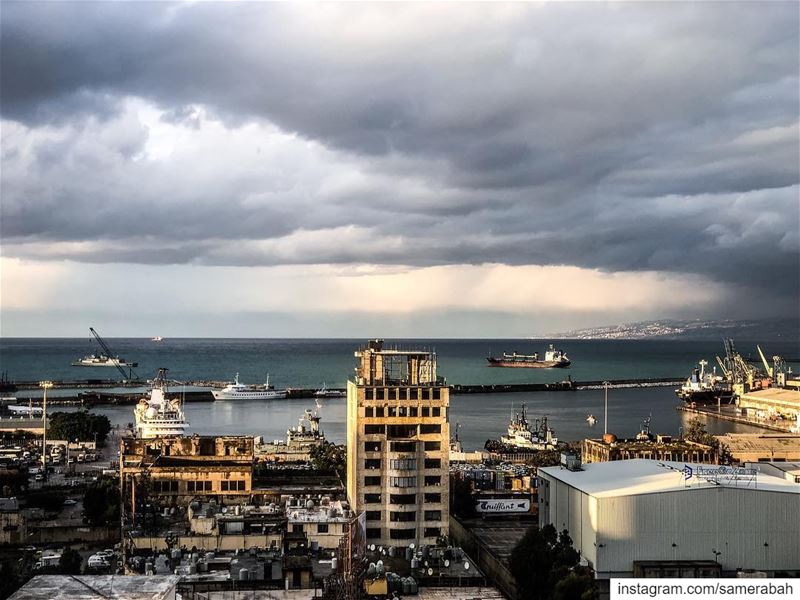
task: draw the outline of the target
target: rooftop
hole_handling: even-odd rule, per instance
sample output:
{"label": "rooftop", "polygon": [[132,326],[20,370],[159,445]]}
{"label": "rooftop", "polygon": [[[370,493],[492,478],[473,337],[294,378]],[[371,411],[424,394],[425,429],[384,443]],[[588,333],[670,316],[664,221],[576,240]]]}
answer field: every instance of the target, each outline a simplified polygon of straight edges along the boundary
{"label": "rooftop", "polygon": [[766,389],[752,391],[742,395],[742,399],[747,400],[770,401],[795,404],[800,407],[800,391],[783,388],[768,388]]}
{"label": "rooftop", "polygon": [[11,596],[10,600],[38,600],[45,598],[52,600],[158,600],[171,596],[179,579],[177,576],[131,576],[99,575],[93,576],[41,575],[36,576]]}
{"label": "rooftop", "polygon": [[752,433],[736,434],[728,434],[715,436],[721,443],[727,447],[733,454],[745,452],[750,453],[762,453],[767,455],[773,452],[783,452],[789,450],[793,450],[800,453],[800,434],[777,433],[769,434]]}
{"label": "rooftop", "polygon": [[[561,467],[543,467],[539,472],[550,476],[595,497],[614,497],[676,491],[706,489],[717,485],[693,476],[686,480],[683,471],[688,465],[696,473],[698,467],[714,470],[724,468],[717,465],[704,465],[642,459],[627,460],[584,464],[581,471],[571,471]],[[781,478],[759,473],[755,484],[744,481],[739,481],[738,488],[765,490],[800,494],[800,487]],[[727,487],[734,487],[735,483],[721,484]]]}

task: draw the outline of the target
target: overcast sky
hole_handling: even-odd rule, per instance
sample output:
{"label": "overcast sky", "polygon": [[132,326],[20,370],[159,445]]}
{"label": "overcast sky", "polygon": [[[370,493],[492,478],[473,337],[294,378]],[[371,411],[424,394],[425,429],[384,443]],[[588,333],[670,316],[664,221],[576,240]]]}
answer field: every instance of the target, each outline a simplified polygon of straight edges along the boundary
{"label": "overcast sky", "polygon": [[2,335],[84,335],[90,324],[112,336],[334,336],[481,337],[534,335],[576,327],[664,317],[741,318],[797,315],[800,298],[800,6],[797,2],[428,4],[93,3],[2,2],[2,223]]}

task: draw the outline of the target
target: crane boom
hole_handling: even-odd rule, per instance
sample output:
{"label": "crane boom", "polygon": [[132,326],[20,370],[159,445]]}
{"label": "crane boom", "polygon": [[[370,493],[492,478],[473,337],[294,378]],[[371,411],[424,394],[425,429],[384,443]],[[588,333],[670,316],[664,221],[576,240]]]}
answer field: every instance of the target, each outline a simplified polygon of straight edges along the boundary
{"label": "crane boom", "polygon": [[769,365],[763,352],[759,345],[757,345],[757,350],[764,366],[766,372],[769,377],[773,377],[773,368]]}
{"label": "crane boom", "polygon": [[719,356],[716,356],[717,363],[718,363],[726,379],[730,380],[730,374],[723,361]]}
{"label": "crane boom", "polygon": [[96,331],[93,327],[89,327],[90,331],[101,347],[108,358],[113,361],[115,366],[122,375],[123,379],[128,379],[134,376],[138,379],[138,375],[133,372],[132,367],[129,366],[129,373],[126,374],[125,370],[122,367],[113,352],[105,341]]}

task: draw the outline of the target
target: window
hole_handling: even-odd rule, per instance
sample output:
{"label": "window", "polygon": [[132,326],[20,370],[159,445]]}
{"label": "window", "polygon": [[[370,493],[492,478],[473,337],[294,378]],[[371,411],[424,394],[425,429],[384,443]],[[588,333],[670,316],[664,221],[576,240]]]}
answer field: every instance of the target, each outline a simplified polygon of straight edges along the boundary
{"label": "window", "polygon": [[441,450],[441,442],[437,441],[428,441],[424,442],[424,450],[427,451],[436,451]]}
{"label": "window", "polygon": [[415,537],[416,531],[413,529],[390,529],[390,539],[412,539]]}
{"label": "window", "polygon": [[378,417],[383,417],[384,415],[384,408],[382,407],[376,407],[375,410],[375,416]]}
{"label": "window", "polygon": [[436,527],[427,527],[425,528],[424,529],[424,534],[423,532],[424,537],[439,537],[440,533],[440,528]]}
{"label": "window", "polygon": [[433,391],[433,399],[436,400],[440,399],[440,396],[441,388],[437,387],[434,387],[432,391]]}
{"label": "window", "polygon": [[422,407],[422,417],[426,417],[430,416],[430,408],[428,407]]}
{"label": "window", "polygon": [[153,480],[153,491],[157,493],[178,493],[178,481],[162,480]]}
{"label": "window", "polygon": [[365,462],[365,468],[368,469],[380,469],[381,467],[381,460],[379,459],[365,459],[364,464]]}
{"label": "window", "polygon": [[245,486],[246,481],[242,480],[223,480],[221,483],[221,491],[245,491],[246,487]]}
{"label": "window", "polygon": [[441,459],[435,458],[426,458],[424,461],[424,467],[431,469],[437,468],[441,468]]}
{"label": "window", "polygon": [[389,437],[394,439],[401,438],[412,438],[416,436],[417,432],[417,425],[389,425],[387,433]]}
{"label": "window", "polygon": [[377,441],[367,441],[364,445],[365,451],[370,452],[379,452],[381,449],[381,442]]}
{"label": "window", "polygon": [[441,493],[424,493],[424,501],[427,503],[441,503]]}
{"label": "window", "polygon": [[329,529],[329,527],[328,523],[318,523],[317,528],[317,533],[328,533]]}
{"label": "window", "polygon": [[371,435],[374,434],[384,434],[386,428],[382,425],[365,425],[365,434]]}
{"label": "window", "polygon": [[365,494],[365,503],[372,504],[381,502],[381,494]]}
{"label": "window", "polygon": [[199,492],[212,491],[212,481],[188,481],[187,484],[187,492]]}
{"label": "window", "polygon": [[416,449],[416,443],[412,441],[407,442],[391,442],[390,446],[391,452],[414,452]]}
{"label": "window", "polygon": [[366,537],[369,538],[380,538],[381,536],[381,529],[379,528],[367,528],[366,531]]}
{"label": "window", "polygon": [[416,494],[390,494],[390,503],[393,504],[405,505],[406,504],[416,504]]}
{"label": "window", "polygon": [[365,476],[364,481],[364,485],[367,486],[380,485],[381,483],[381,477],[379,476]]}
{"label": "window", "polygon": [[390,477],[390,485],[394,487],[416,487],[416,477]]}
{"label": "window", "polygon": [[437,417],[441,416],[441,411],[440,407],[433,407],[432,410],[432,415],[433,417]]}
{"label": "window", "polygon": [[366,520],[371,521],[380,521],[381,519],[381,511],[366,511]]}
{"label": "window", "polygon": [[434,425],[430,425],[424,424],[420,426],[420,433],[423,434],[441,433],[441,425],[438,424]]}
{"label": "window", "polygon": [[411,522],[415,521],[415,512],[399,512],[391,511],[390,514],[390,521],[395,522]]}
{"label": "window", "polygon": [[439,476],[425,476],[424,481],[424,482],[426,486],[431,485],[437,485],[435,486],[441,485],[441,477]]}
{"label": "window", "polygon": [[397,407],[391,406],[389,407],[388,408],[388,416],[391,417],[397,417]]}
{"label": "window", "polygon": [[416,459],[412,458],[406,459],[390,459],[390,468],[394,470],[416,470]]}
{"label": "window", "polygon": [[406,407],[405,406],[402,406],[398,407],[398,415],[401,417],[406,417],[408,412]]}
{"label": "window", "polygon": [[367,417],[373,417],[374,415],[374,408],[370,406],[371,407],[365,407],[364,412],[364,416]]}
{"label": "window", "polygon": [[413,406],[409,408],[409,416],[413,417],[417,417],[418,415],[418,408]]}
{"label": "window", "polygon": [[302,524],[294,523],[292,526],[292,531],[295,532],[303,532],[303,526]]}
{"label": "window", "polygon": [[424,512],[424,519],[427,521],[440,521],[442,517],[441,511],[437,510],[428,510]]}

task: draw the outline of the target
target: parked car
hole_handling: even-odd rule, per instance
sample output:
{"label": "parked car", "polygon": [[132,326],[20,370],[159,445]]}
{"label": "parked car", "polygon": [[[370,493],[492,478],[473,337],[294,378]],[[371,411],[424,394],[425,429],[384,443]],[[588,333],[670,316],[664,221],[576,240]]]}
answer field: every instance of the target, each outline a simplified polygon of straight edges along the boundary
{"label": "parked car", "polygon": [[101,556],[106,558],[107,559],[113,558],[115,555],[115,551],[112,549],[104,549],[106,550],[102,550],[95,553],[95,556]]}
{"label": "parked car", "polygon": [[34,478],[35,481],[44,481],[44,475],[41,473],[37,473]]}
{"label": "parked car", "polygon": [[109,568],[110,564],[106,557],[96,554],[91,556],[90,556],[87,562],[88,567],[93,569],[104,568]]}
{"label": "parked car", "polygon": [[73,506],[77,504],[77,501],[73,499],[69,498],[68,498],[64,500],[63,505],[66,506]]}

